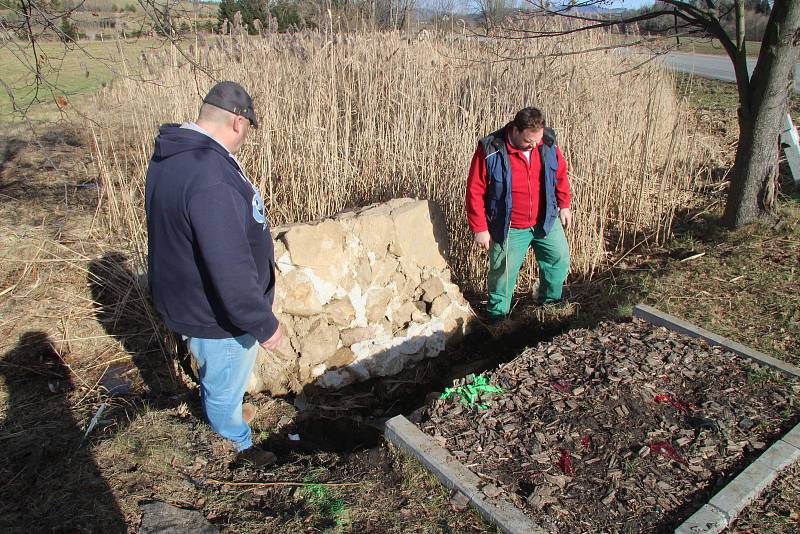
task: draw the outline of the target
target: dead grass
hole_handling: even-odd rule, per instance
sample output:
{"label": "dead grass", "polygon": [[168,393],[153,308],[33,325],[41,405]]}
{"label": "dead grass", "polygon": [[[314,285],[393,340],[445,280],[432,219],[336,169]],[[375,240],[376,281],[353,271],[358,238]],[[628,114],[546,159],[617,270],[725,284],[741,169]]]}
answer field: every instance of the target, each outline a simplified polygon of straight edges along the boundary
{"label": "dead grass", "polygon": [[[309,220],[335,214],[344,208],[406,195],[433,199],[443,207],[451,240],[451,265],[464,288],[483,288],[486,260],[475,251],[462,212],[467,167],[478,138],[503,125],[524,104],[543,107],[570,164],[576,224],[570,235],[574,274],[590,274],[605,260],[606,252],[646,238],[658,242],[667,237],[674,212],[694,186],[693,163],[702,151],[683,127],[682,111],[674,95],[671,75],[654,64],[630,71],[632,59],[603,51],[545,59],[550,54],[602,44],[610,39],[603,33],[583,33],[561,41],[483,42],[444,38],[412,39],[398,33],[368,33],[337,36],[313,33],[259,38],[223,38],[198,46],[195,57],[218,78],[239,80],[254,94],[263,127],[253,133],[240,158],[265,197],[272,224]],[[119,82],[98,101],[110,122],[91,130],[96,139],[95,160],[101,174],[110,229],[121,230],[138,253],[144,253],[144,229],[141,197],[145,171],[158,124],[194,119],[200,97],[212,82],[169,54],[162,54],[148,59],[149,70],[161,83],[147,85]],[[536,277],[533,261],[522,270],[523,288]],[[506,58],[525,58],[512,65]]]}
{"label": "dead grass", "polygon": [[[379,448],[344,458],[329,453],[295,456],[268,474],[235,473],[228,468],[229,451],[194,414],[198,404],[182,384],[173,384],[158,348],[161,340],[144,312],[145,302],[133,283],[135,264],[121,274],[117,268],[125,262],[91,264],[121,251],[121,241],[112,241],[95,217],[96,194],[91,184],[98,171],[84,159],[87,148],[60,141],[66,136],[58,135],[59,142],[21,148],[2,162],[0,216],[0,473],[6,482],[0,502],[0,530],[26,533],[30,528],[87,528],[107,532],[134,532],[139,522],[138,503],[155,498],[197,510],[231,532],[298,532],[306,530],[376,532],[484,532],[489,528],[472,512],[451,512],[448,493],[419,464]],[[710,212],[679,228],[679,239],[665,247],[637,248],[625,256],[613,256],[614,269],[598,271],[591,285],[572,284],[569,289],[580,304],[562,314],[576,321],[595,321],[605,315],[627,316],[633,303],[644,300],[775,355],[798,353],[797,308],[798,201],[787,198],[781,225],[760,225],[730,235],[712,230],[719,198],[709,194],[705,209]],[[304,482],[353,481],[361,485],[318,494],[286,489],[258,492],[187,480],[185,476],[245,481],[285,479]],[[130,398],[110,398],[98,383],[106,368],[117,363],[127,364],[134,387]],[[147,157],[153,132],[147,128],[121,142],[135,151],[117,153],[141,160]],[[488,125],[494,116],[475,114],[469,134],[459,134],[459,151],[469,152],[480,119]],[[784,514],[784,501],[774,492],[764,500],[767,519]],[[83,433],[103,402],[109,405],[101,424],[84,440]],[[713,165],[724,169],[731,147],[722,146],[713,151]],[[789,500],[798,475],[795,469],[780,484]],[[729,118],[704,110],[711,121],[730,133]],[[103,300],[103,284],[93,284],[92,272],[111,283],[112,296]],[[442,172],[460,181],[464,170],[454,156],[452,166]],[[682,255],[696,249],[707,253],[702,258],[681,263]],[[277,420],[265,412],[264,437],[268,437]],[[689,117],[689,131],[708,122]],[[763,523],[742,523],[743,528],[774,528]],[[295,132],[320,133],[308,123]],[[309,49],[295,45],[292,53],[303,54]],[[266,186],[271,183],[266,172],[258,175]],[[758,518],[758,502],[749,517]],[[445,188],[439,183],[435,193],[442,195]],[[336,512],[340,499],[345,516]],[[267,155],[278,149],[268,144]],[[692,84],[693,92],[706,84]]]}

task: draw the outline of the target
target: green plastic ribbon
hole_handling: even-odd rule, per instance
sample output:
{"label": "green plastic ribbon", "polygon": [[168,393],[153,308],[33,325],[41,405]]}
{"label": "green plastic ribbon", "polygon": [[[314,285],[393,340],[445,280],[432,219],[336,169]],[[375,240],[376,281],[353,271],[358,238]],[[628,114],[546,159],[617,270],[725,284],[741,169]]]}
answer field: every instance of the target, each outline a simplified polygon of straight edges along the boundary
{"label": "green plastic ribbon", "polygon": [[501,387],[491,384],[485,376],[471,374],[466,377],[468,382],[464,385],[445,389],[440,398],[444,400],[454,395],[458,396],[459,400],[465,407],[470,408],[476,407],[480,410],[484,410],[488,408],[487,404],[480,402],[484,394],[501,394],[505,392]]}

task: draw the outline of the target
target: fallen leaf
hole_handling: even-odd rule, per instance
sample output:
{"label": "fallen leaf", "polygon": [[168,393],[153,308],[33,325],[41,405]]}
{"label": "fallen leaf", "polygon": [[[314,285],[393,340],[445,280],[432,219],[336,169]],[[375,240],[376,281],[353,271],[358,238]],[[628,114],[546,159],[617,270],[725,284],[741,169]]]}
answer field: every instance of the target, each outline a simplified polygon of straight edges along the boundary
{"label": "fallen leaf", "polygon": [[571,476],[575,474],[575,470],[573,464],[571,454],[566,450],[562,450],[558,465],[563,473],[566,475]]}

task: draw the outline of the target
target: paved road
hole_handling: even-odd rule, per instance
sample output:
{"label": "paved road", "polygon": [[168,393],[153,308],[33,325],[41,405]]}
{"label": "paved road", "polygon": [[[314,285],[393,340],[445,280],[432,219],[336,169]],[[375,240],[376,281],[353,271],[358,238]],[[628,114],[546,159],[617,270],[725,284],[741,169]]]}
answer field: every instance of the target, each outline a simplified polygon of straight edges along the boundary
{"label": "paved road", "polygon": [[[731,82],[735,81],[735,77],[732,64],[730,60],[727,56],[722,56],[699,54],[694,54],[675,52],[671,52],[662,57],[664,61],[672,68],[680,72],[686,72]],[[800,92],[800,65],[796,65],[794,84],[794,92]],[[751,75],[755,64],[755,58],[748,59],[748,70]]]}

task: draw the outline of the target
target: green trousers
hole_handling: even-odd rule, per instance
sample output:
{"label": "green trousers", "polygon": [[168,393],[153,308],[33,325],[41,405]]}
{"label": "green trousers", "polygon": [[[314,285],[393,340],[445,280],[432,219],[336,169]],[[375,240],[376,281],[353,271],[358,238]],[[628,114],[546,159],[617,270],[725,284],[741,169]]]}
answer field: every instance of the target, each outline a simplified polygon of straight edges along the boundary
{"label": "green trousers", "polygon": [[510,228],[507,239],[502,246],[493,242],[489,252],[488,295],[487,314],[491,316],[504,316],[509,313],[513,294],[517,281],[519,272],[528,250],[532,246],[540,270],[538,299],[540,303],[547,303],[559,300],[562,295],[563,284],[568,273],[570,260],[568,243],[561,222],[557,219],[549,234],[545,235],[540,227],[521,229]]}

